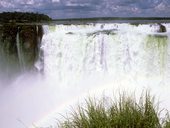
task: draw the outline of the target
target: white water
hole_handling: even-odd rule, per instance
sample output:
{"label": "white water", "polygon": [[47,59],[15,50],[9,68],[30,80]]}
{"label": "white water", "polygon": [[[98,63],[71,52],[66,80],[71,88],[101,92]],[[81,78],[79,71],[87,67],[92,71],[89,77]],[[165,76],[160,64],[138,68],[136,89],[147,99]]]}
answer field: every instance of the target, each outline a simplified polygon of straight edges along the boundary
{"label": "white water", "polygon": [[[66,25],[44,26],[45,33],[42,40],[41,48],[44,52],[44,75],[28,73],[23,74],[10,86],[1,89],[0,98],[0,128],[19,128],[35,126],[48,127],[53,126],[56,122],[56,118],[61,117],[59,113],[64,114],[69,111],[70,105],[73,105],[79,101],[82,101],[88,95],[101,95],[104,91],[107,95],[111,95],[114,91],[116,93],[121,90],[125,90],[129,92],[136,90],[137,94],[143,91],[141,89],[151,89],[151,92],[159,98],[162,106],[170,110],[170,103],[168,100],[170,86],[168,85],[170,81],[170,48],[169,33],[170,29],[169,24],[165,24],[168,30],[166,33],[157,33],[158,27],[157,25],[144,25],[134,26],[127,24],[94,24],[89,25]],[[41,70],[42,64],[39,61],[34,65]]]}

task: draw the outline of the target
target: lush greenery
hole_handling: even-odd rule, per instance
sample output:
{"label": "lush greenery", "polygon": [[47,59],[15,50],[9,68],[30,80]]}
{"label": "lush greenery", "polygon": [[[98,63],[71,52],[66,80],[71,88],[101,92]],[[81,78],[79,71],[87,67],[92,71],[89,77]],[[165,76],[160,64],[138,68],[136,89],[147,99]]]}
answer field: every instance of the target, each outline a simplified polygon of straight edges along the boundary
{"label": "lush greenery", "polygon": [[124,94],[119,96],[118,100],[113,100],[109,98],[105,97],[100,100],[90,98],[86,100],[85,105],[79,105],[77,109],[72,111],[70,115],[71,116],[65,117],[64,121],[59,121],[58,127],[65,128],[170,128],[170,120],[167,112],[167,116],[168,117],[162,118],[160,116],[161,111],[157,110],[159,105],[154,103],[154,97],[151,97],[149,93],[147,91],[144,96],[143,94],[137,101],[134,97],[127,96]]}
{"label": "lush greenery", "polygon": [[1,23],[8,22],[37,22],[44,21],[48,21],[52,20],[50,17],[44,14],[41,14],[29,12],[2,12],[4,13],[0,13],[0,21]]}

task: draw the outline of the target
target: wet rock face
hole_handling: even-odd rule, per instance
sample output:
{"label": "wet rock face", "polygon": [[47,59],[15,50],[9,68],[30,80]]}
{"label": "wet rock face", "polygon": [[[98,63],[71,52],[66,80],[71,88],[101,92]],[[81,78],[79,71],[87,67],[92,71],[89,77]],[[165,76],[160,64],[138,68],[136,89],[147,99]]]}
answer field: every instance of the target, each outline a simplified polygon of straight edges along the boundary
{"label": "wet rock face", "polygon": [[159,24],[159,28],[158,32],[166,32],[167,31],[165,26],[161,24]]}
{"label": "wet rock face", "polygon": [[26,25],[2,25],[4,26],[0,26],[0,60],[1,58],[0,65],[0,78],[3,79],[3,77],[8,77],[8,79],[9,79],[18,74],[24,71],[29,70],[34,70],[35,67],[34,66],[35,63],[38,58],[39,50],[39,48],[43,34],[43,31],[42,26],[33,25],[29,25],[25,26]]}
{"label": "wet rock face", "polygon": [[42,27],[40,26],[23,26],[19,28],[19,39],[21,47],[20,46],[22,54],[24,61],[25,69],[26,67],[29,68],[33,68],[34,64],[38,57],[39,50],[39,46],[42,38]]}

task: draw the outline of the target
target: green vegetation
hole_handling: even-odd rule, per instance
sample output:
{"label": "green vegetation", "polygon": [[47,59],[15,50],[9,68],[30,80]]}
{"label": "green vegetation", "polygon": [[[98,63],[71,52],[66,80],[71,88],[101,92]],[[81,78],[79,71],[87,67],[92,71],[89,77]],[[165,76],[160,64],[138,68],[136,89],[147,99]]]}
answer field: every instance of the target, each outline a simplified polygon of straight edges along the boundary
{"label": "green vegetation", "polygon": [[49,21],[53,20],[48,16],[43,14],[34,13],[30,12],[2,12],[4,13],[0,13],[0,22],[2,23],[6,23],[6,22],[10,23],[13,22],[11,23],[16,22],[36,22],[45,21]]}
{"label": "green vegetation", "polygon": [[[158,24],[161,23],[169,23],[170,21],[170,17],[94,17],[92,18],[72,18],[58,19],[60,18],[56,19],[53,19],[53,23],[68,25],[75,24],[79,25],[80,24],[85,25],[83,24],[99,23],[130,23],[130,24],[138,26],[139,24],[143,24],[158,23]],[[164,29],[159,29],[162,30]],[[159,31],[162,32],[164,31]]]}
{"label": "green vegetation", "polygon": [[[65,128],[170,128],[170,120],[169,115],[165,118],[160,118],[160,113],[163,111],[159,111],[158,108],[159,105],[154,103],[154,97],[151,97],[149,93],[147,91],[144,96],[143,94],[137,101],[135,97],[128,96],[124,94],[120,95],[119,99],[113,101],[112,99],[108,98],[105,97],[100,100],[90,98],[86,101],[84,107],[83,105],[79,105],[77,109],[72,111],[69,117],[65,117],[64,121],[60,121],[59,120],[58,127]],[[168,111],[167,114],[168,115]]]}

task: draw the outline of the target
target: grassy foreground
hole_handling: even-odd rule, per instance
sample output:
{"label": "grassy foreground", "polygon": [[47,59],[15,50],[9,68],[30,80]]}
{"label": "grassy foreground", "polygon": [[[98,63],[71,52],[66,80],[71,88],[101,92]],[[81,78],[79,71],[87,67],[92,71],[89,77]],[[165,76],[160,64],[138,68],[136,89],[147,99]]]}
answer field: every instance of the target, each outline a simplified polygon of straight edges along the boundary
{"label": "grassy foreground", "polygon": [[146,92],[145,94],[141,95],[141,96],[138,101],[135,97],[125,95],[124,93],[119,95],[119,98],[114,98],[114,100],[110,98],[106,97],[103,97],[103,98],[99,100],[95,98],[90,98],[86,100],[84,105],[78,105],[77,109],[72,111],[68,117],[64,117],[65,119],[61,121],[59,121],[58,126],[60,128],[170,128],[170,120],[168,111],[166,115],[166,117],[162,118],[160,116],[161,112],[158,107],[159,107],[158,103],[156,104],[153,97],[149,94],[151,93]]}

